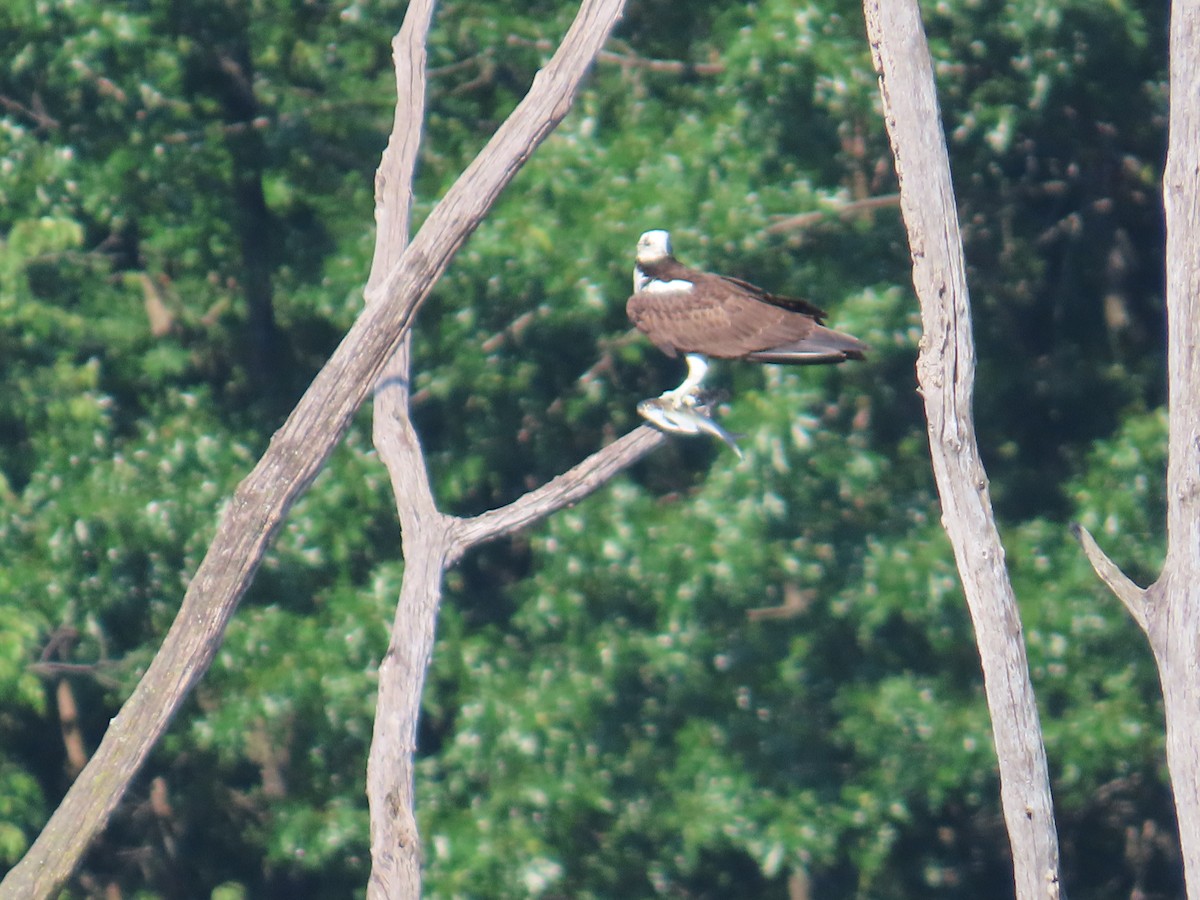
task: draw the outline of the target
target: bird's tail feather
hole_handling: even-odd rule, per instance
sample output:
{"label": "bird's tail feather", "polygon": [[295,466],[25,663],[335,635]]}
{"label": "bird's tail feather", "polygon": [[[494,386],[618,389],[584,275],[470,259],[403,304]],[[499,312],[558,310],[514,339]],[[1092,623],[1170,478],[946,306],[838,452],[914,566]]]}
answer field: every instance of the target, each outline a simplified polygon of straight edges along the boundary
{"label": "bird's tail feather", "polygon": [[836,363],[848,360],[863,360],[869,347],[853,336],[818,325],[815,330],[804,338],[793,343],[749,354],[747,359],[758,362],[799,365]]}

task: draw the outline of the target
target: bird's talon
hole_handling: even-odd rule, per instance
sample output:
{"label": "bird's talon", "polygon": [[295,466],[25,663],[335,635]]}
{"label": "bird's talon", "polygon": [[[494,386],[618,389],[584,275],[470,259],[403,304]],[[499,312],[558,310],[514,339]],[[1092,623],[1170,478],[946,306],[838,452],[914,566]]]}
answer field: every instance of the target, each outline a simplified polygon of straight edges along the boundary
{"label": "bird's talon", "polygon": [[663,404],[679,410],[689,410],[696,409],[704,405],[696,394],[689,392],[678,392],[677,390],[664,392],[658,399]]}

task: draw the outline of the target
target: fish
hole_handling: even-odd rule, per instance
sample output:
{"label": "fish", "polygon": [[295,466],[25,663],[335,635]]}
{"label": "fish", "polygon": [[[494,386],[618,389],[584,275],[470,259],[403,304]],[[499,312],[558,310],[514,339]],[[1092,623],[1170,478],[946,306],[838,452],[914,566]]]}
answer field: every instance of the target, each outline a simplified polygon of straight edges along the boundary
{"label": "fish", "polygon": [[712,418],[709,406],[701,404],[678,404],[661,396],[641,401],[637,406],[637,412],[650,423],[664,432],[689,435],[707,434],[722,441],[736,454],[739,459],[744,459],[743,454],[737,443],[737,435],[730,432]]}

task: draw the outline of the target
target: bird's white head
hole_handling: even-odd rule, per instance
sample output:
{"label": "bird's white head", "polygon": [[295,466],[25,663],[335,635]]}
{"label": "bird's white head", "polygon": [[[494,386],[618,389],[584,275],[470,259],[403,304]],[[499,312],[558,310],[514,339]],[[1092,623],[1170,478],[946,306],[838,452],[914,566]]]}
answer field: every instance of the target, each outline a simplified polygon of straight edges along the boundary
{"label": "bird's white head", "polygon": [[657,262],[672,255],[670,236],[666,230],[650,230],[642,234],[637,243],[636,261],[640,264]]}

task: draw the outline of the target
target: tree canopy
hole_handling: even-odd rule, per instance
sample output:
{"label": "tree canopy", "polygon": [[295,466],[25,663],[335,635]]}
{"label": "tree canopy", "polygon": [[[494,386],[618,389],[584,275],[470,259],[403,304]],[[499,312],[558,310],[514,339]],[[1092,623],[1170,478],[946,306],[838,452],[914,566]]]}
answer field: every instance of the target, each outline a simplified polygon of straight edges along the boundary
{"label": "tree canopy", "polygon": [[[789,879],[839,897],[1006,896],[1011,882],[978,658],[934,494],[913,367],[919,326],[861,9],[844,1],[633,4],[570,116],[535,155],[454,262],[415,326],[413,403],[441,505],[468,514],[509,501],[637,423],[636,402],[678,382],[680,368],[630,332],[624,313],[637,234],[669,227],[681,259],[811,299],[873,347],[867,364],[824,370],[722,365],[716,373],[747,459],[740,463],[717,442],[678,439],[593,498],[521,536],[470,554],[450,575],[421,730],[417,804],[433,896],[787,896]],[[0,45],[11,62],[0,95],[0,499],[0,860],[18,860],[153,654],[229,494],[357,312],[371,256],[372,175],[387,133],[394,92],[389,45],[404,4],[148,3],[134,7],[16,4],[0,13]],[[1024,623],[1053,774],[1067,892],[1096,898],[1181,892],[1155,668],[1141,635],[1093,576],[1067,529],[1079,520],[1135,578],[1161,562],[1164,452],[1161,179],[1165,116],[1166,12],[1161,4],[950,0],[926,8],[965,235],[981,364],[975,410]],[[208,674],[71,887],[74,894],[340,897],[361,890],[369,865],[364,775],[377,667],[402,571],[395,516],[364,416],[282,532]],[[572,4],[448,0],[431,32],[429,113],[418,173],[419,219],[514,106],[563,33]]]}

